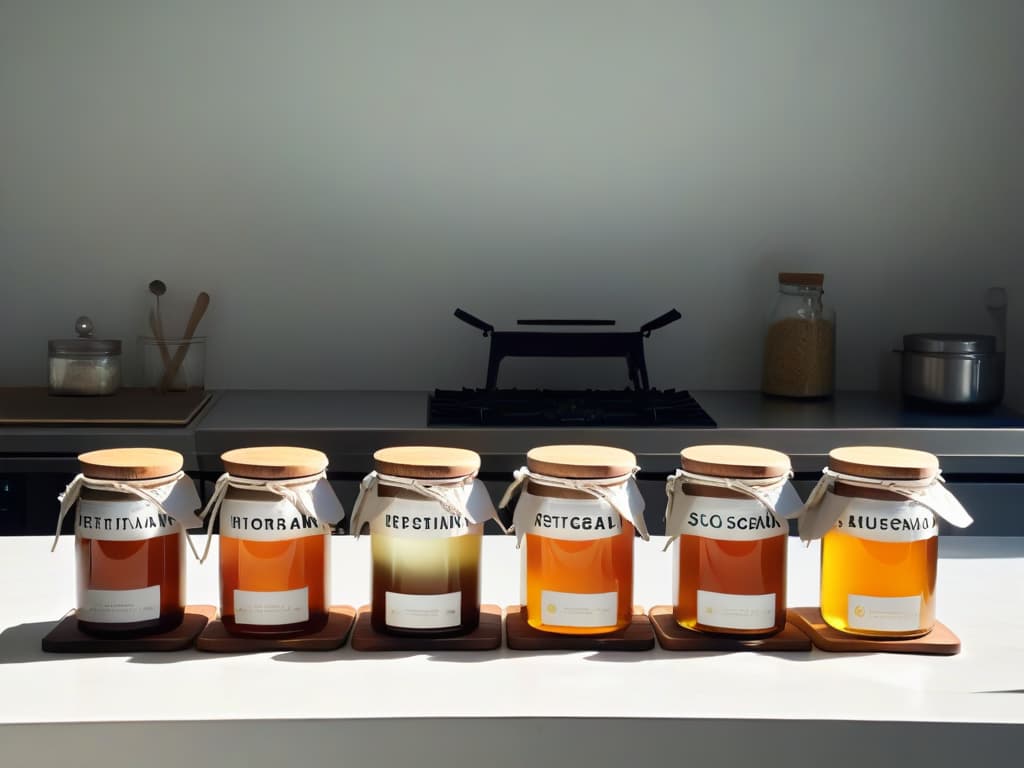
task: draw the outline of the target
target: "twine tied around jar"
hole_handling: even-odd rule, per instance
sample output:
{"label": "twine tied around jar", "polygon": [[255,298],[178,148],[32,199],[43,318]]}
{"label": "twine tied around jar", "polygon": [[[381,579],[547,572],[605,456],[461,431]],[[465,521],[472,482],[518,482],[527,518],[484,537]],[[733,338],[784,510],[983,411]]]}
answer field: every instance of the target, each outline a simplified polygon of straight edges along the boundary
{"label": "twine tied around jar", "polygon": [[212,542],[213,529],[226,494],[229,488],[250,491],[269,492],[292,504],[303,516],[323,522],[316,513],[312,493],[319,483],[326,480],[326,472],[322,471],[316,475],[284,479],[262,479],[237,477],[227,473],[222,474],[216,482],[214,491],[200,516],[208,524],[206,541],[200,562],[205,562],[209,554]]}
{"label": "twine tied around jar", "polygon": [[[187,542],[195,557],[200,558],[191,539],[187,534],[186,529],[200,525],[200,520],[194,514],[194,510],[185,510],[185,506],[174,512],[169,511],[165,505],[179,482],[187,476],[182,470],[171,475],[158,478],[141,480],[113,480],[89,477],[81,473],[75,476],[58,497],[60,508],[54,541],[51,547],[51,552],[55,551],[67,513],[79,499],[82,488],[100,491],[119,493],[136,497],[152,505],[160,513],[174,520],[181,528]],[[194,499],[195,507],[200,503],[190,480],[191,495],[184,500]],[[157,495],[157,489],[164,489],[165,493]]]}
{"label": "twine tied around jar", "polygon": [[513,472],[514,479],[505,492],[498,506],[499,509],[504,509],[527,481],[550,487],[585,493],[609,504],[618,515],[632,524],[643,540],[650,540],[643,514],[634,515],[628,505],[622,504],[621,491],[628,483],[632,483],[640,469],[637,465],[627,474],[606,478],[565,478],[537,473],[524,466]]}
{"label": "twine tied around jar", "polygon": [[958,528],[965,528],[973,523],[973,519],[952,493],[947,489],[940,470],[933,476],[921,479],[898,479],[872,478],[841,473],[826,467],[822,469],[822,476],[800,511],[799,532],[801,539],[806,542],[823,537],[835,524],[845,509],[846,503],[832,504],[826,503],[837,481],[847,485],[893,493],[923,506],[940,518]]}
{"label": "twine tied around jar", "polygon": [[[476,520],[467,510],[465,489],[469,488],[471,493],[476,480],[475,473],[451,478],[433,478],[429,480],[386,474],[371,470],[360,483],[360,490],[353,510],[350,532],[356,538],[360,537],[362,527],[380,510],[367,510],[367,503],[378,486],[386,486],[408,491],[438,503],[449,514],[457,516],[468,524],[472,525],[482,523],[486,520]],[[487,505],[492,511],[488,518],[495,520],[504,533],[509,532],[493,512],[488,500]]]}
{"label": "twine tied around jar", "polygon": [[[687,484],[725,489],[741,493],[760,503],[762,507],[782,523],[787,520],[787,516],[780,513],[777,507],[782,492],[793,475],[792,470],[782,475],[764,478],[737,478],[714,476],[695,473],[679,468],[673,474],[668,476],[666,482],[666,491],[667,501],[665,513],[666,528],[670,529],[676,494],[681,492],[681,486]],[[678,538],[678,534],[668,536],[663,551],[667,551],[673,542]]]}

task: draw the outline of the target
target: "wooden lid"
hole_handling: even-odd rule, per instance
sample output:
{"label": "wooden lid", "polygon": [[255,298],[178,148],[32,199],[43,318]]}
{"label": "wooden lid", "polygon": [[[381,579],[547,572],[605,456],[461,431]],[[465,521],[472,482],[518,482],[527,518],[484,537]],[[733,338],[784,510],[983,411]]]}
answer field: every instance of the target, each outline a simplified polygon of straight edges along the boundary
{"label": "wooden lid", "polygon": [[403,446],[380,449],[373,456],[377,473],[420,479],[447,479],[473,475],[479,471],[481,460],[479,455],[474,451],[457,448],[430,446]]}
{"label": "wooden lid", "polygon": [[327,456],[323,453],[313,449],[285,446],[264,446],[229,450],[221,455],[221,459],[227,472],[238,477],[257,479],[286,479],[304,477],[315,475],[325,470],[328,464]]}
{"label": "wooden lid", "polygon": [[828,468],[839,473],[879,479],[904,480],[926,479],[935,476],[940,468],[937,456],[927,452],[900,448],[879,446],[851,446],[833,449],[829,454]]}
{"label": "wooden lid", "polygon": [[739,445],[698,445],[687,447],[681,451],[681,466],[685,471],[716,477],[727,477],[743,479],[752,479],[776,477],[788,474],[791,469],[791,463],[787,454],[764,448]]}
{"label": "wooden lid", "polygon": [[87,452],[78,456],[82,473],[87,477],[110,480],[139,480],[154,479],[175,474],[183,468],[183,456],[176,451],[152,448],[120,448]]}
{"label": "wooden lid", "polygon": [[808,273],[786,272],[779,272],[777,281],[781,284],[813,286],[823,286],[824,278],[824,273]]}
{"label": "wooden lid", "polygon": [[601,479],[622,476],[630,473],[636,465],[636,456],[628,451],[614,447],[591,445],[553,445],[537,447],[527,453],[527,465],[530,471],[555,477],[578,479]]}

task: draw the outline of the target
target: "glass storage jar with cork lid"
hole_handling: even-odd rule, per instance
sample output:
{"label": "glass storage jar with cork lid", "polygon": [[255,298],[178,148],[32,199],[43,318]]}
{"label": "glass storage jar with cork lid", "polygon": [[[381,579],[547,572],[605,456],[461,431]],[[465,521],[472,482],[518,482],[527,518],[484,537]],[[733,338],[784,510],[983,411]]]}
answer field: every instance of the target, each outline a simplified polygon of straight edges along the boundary
{"label": "glass storage jar with cork lid", "polygon": [[740,445],[698,445],[681,450],[681,468],[667,479],[666,533],[677,549],[673,556],[674,617],[681,627],[717,634],[754,637],[771,635],[784,629],[786,621],[786,568],[789,525],[786,518],[800,510],[800,499],[788,481],[792,475],[789,457],[774,450]]}
{"label": "glass storage jar with cork lid", "polygon": [[809,497],[800,517],[800,535],[804,540],[821,539],[821,611],[824,621],[841,632],[868,637],[917,637],[928,633],[935,624],[935,592],[938,545],[938,519],[942,519],[957,527],[967,527],[973,520],[942,483],[938,458],[927,452],[889,447],[857,446],[832,449],[821,479]]}
{"label": "glass storage jar with cork lid", "polygon": [[634,530],[646,540],[648,536],[643,516],[644,502],[634,479],[638,468],[634,454],[617,448],[591,445],[552,445],[532,449],[527,455],[527,465],[518,470],[499,507],[505,507],[517,491],[522,491],[514,511],[514,530],[522,552],[523,604],[528,625],[536,629],[557,634],[584,635],[612,633],[629,625],[633,612],[633,574]]}
{"label": "glass storage jar with cork lid", "polygon": [[484,522],[495,517],[495,510],[483,483],[476,479],[480,466],[480,456],[471,450],[431,446],[405,446],[381,449],[374,453],[375,469],[364,478],[352,518],[352,534],[358,537],[367,525],[371,536],[372,573],[371,625],[376,632],[409,636],[443,636],[469,633],[478,626],[480,617],[480,560]]}
{"label": "glass storage jar with cork lid", "polygon": [[779,292],[769,319],[764,341],[762,391],[767,394],[800,398],[826,397],[832,394],[834,386],[835,352],[835,312],[823,303],[824,274],[780,272],[778,276]]}
{"label": "glass storage jar with cork lid", "polygon": [[196,514],[200,501],[192,480],[182,473],[183,456],[175,451],[147,448],[123,448],[87,452],[78,457],[81,470],[62,495],[57,531],[58,538],[66,515],[74,507],[77,603],[76,615],[79,628],[88,634],[126,638],[169,631],[180,625],[184,617],[186,582],[184,551],[188,537],[185,529],[202,525]]}
{"label": "glass storage jar with cork lid", "polygon": [[239,637],[280,638],[314,633],[326,627],[329,615],[330,535],[345,513],[326,478],[327,458],[322,452],[297,446],[237,448],[220,455],[226,471],[219,479],[203,514],[210,522],[204,561],[208,555],[214,524],[219,515],[220,579],[220,615],[226,631]]}

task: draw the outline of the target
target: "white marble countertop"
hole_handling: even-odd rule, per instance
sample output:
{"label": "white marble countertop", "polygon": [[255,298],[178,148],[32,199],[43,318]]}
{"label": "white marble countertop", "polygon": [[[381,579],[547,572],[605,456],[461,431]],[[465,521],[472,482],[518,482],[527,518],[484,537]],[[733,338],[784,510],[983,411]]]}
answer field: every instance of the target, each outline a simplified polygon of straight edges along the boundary
{"label": "white marble countertop", "polygon": [[[1000,733],[1024,744],[1024,538],[943,539],[937,589],[939,618],[960,636],[964,651],[953,658],[887,654],[774,653],[582,652],[514,652],[359,653],[348,647],[329,653],[274,652],[245,655],[219,655],[188,651],[165,654],[70,656],[41,653],[39,641],[74,602],[73,541],[64,538],[53,555],[45,538],[0,538],[0,565],[7,588],[0,605],[0,726],[14,745],[55,756],[63,746],[81,750],[99,738],[85,727],[119,724],[118,736],[183,724],[232,726],[226,731],[192,733],[197,744],[261,722],[274,725],[328,723],[338,727],[325,733],[348,733],[343,726],[370,721],[416,730],[428,720],[439,727],[418,737],[421,745],[450,740],[444,725],[485,738],[490,728],[516,739],[520,722],[579,720],[594,724],[593,745],[617,732],[637,734],[651,725],[642,721],[741,725],[857,723],[1008,724]],[[369,594],[369,539],[333,537],[333,602],[359,605]],[[484,537],[483,602],[505,605],[519,603],[519,560],[512,538]],[[671,601],[670,554],[661,552],[662,538],[636,542],[635,601],[647,607]],[[789,605],[812,605],[817,601],[818,549],[790,540]],[[217,549],[206,564],[189,563],[189,603],[217,603]],[[252,749],[232,752],[238,764],[252,766],[276,752],[256,745],[271,737],[261,729],[259,738],[247,737]],[[62,738],[40,741],[41,728]],[[744,747],[740,738],[726,752]]]}

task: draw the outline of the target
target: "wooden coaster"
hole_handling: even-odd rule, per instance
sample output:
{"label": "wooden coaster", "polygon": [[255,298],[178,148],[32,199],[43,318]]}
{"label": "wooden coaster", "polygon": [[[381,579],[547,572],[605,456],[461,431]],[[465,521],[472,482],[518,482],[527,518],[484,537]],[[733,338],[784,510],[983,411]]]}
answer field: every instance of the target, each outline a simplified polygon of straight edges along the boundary
{"label": "wooden coaster", "polygon": [[182,624],[168,632],[133,638],[99,637],[86,634],[79,630],[75,612],[69,612],[41,641],[42,651],[52,653],[119,653],[179,651],[190,648],[201,632],[216,615],[216,607],[211,605],[186,606]]}
{"label": "wooden coaster", "polygon": [[255,638],[239,637],[229,634],[220,620],[212,620],[196,641],[196,648],[201,651],[217,653],[243,653],[269,651],[328,651],[340,648],[344,643],[354,622],[355,610],[352,606],[330,606],[327,625],[320,631],[312,634],[283,638]]}
{"label": "wooden coaster", "polygon": [[923,637],[908,639],[878,639],[857,637],[840,632],[825,623],[818,607],[800,607],[788,609],[788,620],[808,636],[815,646],[821,650],[833,652],[888,653],[906,653],[930,655],[955,655],[961,651],[960,639],[947,627],[937,621],[931,632]]}
{"label": "wooden coaster", "polygon": [[640,651],[649,650],[655,646],[654,632],[648,618],[641,607],[634,605],[634,614],[630,625],[621,630],[611,633],[599,635],[560,635],[539,630],[532,627],[527,623],[525,611],[521,605],[508,606],[506,614],[506,637],[508,648],[516,650],[583,650],[606,651]]}
{"label": "wooden coaster", "polygon": [[470,651],[493,650],[501,646],[501,611],[498,605],[485,604],[481,605],[479,626],[473,631],[464,635],[441,637],[426,636],[418,637],[386,634],[376,632],[371,625],[370,606],[365,604],[359,610],[350,645],[354,650],[368,652],[405,651]]}
{"label": "wooden coaster", "polygon": [[810,640],[789,620],[781,631],[769,637],[753,638],[719,636],[681,627],[676,621],[672,606],[660,605],[652,608],[649,613],[655,634],[662,648],[673,651],[779,651],[790,652],[809,651],[813,645]]}

